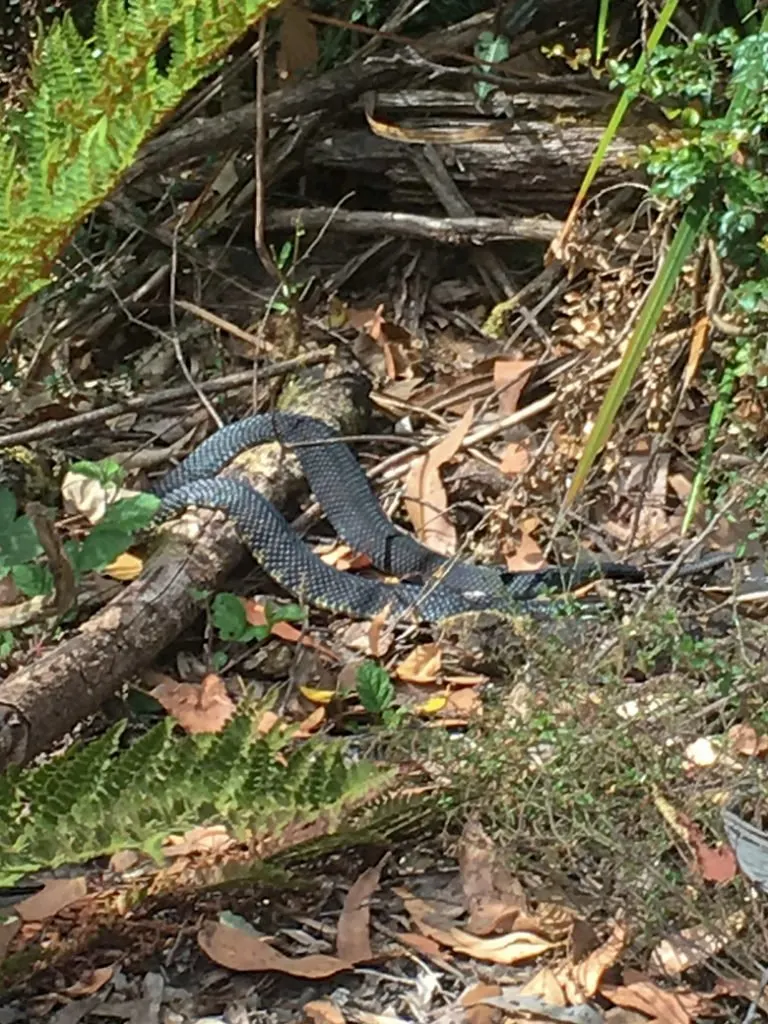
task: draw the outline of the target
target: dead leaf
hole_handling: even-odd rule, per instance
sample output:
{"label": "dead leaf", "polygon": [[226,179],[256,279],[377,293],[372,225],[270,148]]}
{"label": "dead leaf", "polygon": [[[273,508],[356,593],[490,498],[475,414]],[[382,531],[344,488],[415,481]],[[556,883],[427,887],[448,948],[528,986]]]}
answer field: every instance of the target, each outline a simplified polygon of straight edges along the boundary
{"label": "dead leaf", "polygon": [[315,733],[325,720],[327,713],[325,707],[321,705],[317,707],[304,719],[299,724],[297,729],[293,734],[294,738],[307,738]]}
{"label": "dead leaf", "polygon": [[689,826],[688,841],[694,853],[696,869],[701,877],[706,881],[721,883],[729,882],[735,877],[738,871],[738,864],[733,850],[728,844],[720,844],[716,847],[711,847],[706,843],[699,827],[691,822]]}
{"label": "dead leaf", "polygon": [[188,856],[195,854],[220,854],[233,845],[235,841],[230,835],[226,827],[222,825],[213,825],[209,826],[199,826],[189,830],[181,836],[169,836],[162,847],[162,854],[169,858]]}
{"label": "dead leaf", "polygon": [[443,710],[447,704],[447,698],[445,694],[439,692],[422,703],[412,708],[414,713],[425,716],[429,716],[437,714]]}
{"label": "dead leaf", "polygon": [[459,846],[459,862],[462,886],[469,914],[467,929],[475,935],[485,936],[497,931],[509,929],[522,911],[527,911],[527,901],[521,885],[507,869],[494,844],[477,819],[471,817],[464,828]]}
{"label": "dead leaf", "polygon": [[435,682],[439,675],[442,662],[442,653],[438,644],[434,643],[429,643],[414,647],[409,654],[396,668],[394,673],[396,677],[406,682],[417,684],[430,684]]}
{"label": "dead leaf", "polygon": [[338,1006],[332,1002],[324,1000],[315,1000],[305,1003],[302,1008],[306,1017],[315,1024],[344,1024],[345,1018]]}
{"label": "dead leaf", "polygon": [[540,547],[532,534],[524,530],[521,523],[521,537],[511,554],[505,554],[505,560],[508,570],[513,572],[522,571],[531,571],[541,568],[546,565],[546,560]]}
{"label": "dead leaf", "polygon": [[266,735],[281,722],[278,714],[270,710],[266,710],[262,715],[256,727],[257,732],[264,737]]}
{"label": "dead leaf", "polygon": [[199,685],[177,682],[167,677],[149,692],[184,729],[191,734],[220,733],[235,712],[235,704],[227,693],[225,685],[218,675],[210,673],[203,679]]}
{"label": "dead leaf", "polygon": [[87,893],[87,882],[84,876],[72,878],[52,879],[46,882],[45,886],[42,890],[18,904],[15,909],[15,913],[25,922],[44,921],[54,916],[67,907],[85,897]]}
{"label": "dead leaf", "polygon": [[[271,624],[270,635],[275,636],[289,643],[300,644],[319,653],[336,663],[340,660],[335,651],[319,642],[309,635],[288,622],[278,621]],[[264,603],[251,598],[244,601],[247,622],[251,625],[262,626],[267,624],[266,611]]]}
{"label": "dead leaf", "polygon": [[524,444],[516,442],[511,442],[506,448],[500,460],[499,468],[501,472],[510,477],[516,476],[524,472],[528,467],[530,463],[530,452],[528,446]]}
{"label": "dead leaf", "polygon": [[372,565],[371,559],[366,555],[356,552],[346,544],[336,541],[328,544],[317,545],[314,549],[323,562],[341,571],[359,570],[367,568]]}
{"label": "dead leaf", "polygon": [[543,968],[521,988],[521,994],[539,996],[548,1004],[561,1007],[566,1006],[568,1002],[562,987],[555,974],[551,968]]}
{"label": "dead leaf", "polygon": [[564,986],[569,1002],[573,1004],[585,1002],[595,995],[607,970],[616,964],[627,945],[629,934],[627,924],[621,920],[614,923],[611,935],[604,943],[590,953],[580,962],[570,965],[564,979]]}
{"label": "dead leaf", "polygon": [[768,735],[759,735],[753,727],[745,723],[739,723],[730,728],[727,735],[730,748],[735,753],[748,757],[763,757],[768,751]]}
{"label": "dead leaf", "polygon": [[502,992],[501,986],[487,983],[476,983],[464,992],[459,1000],[459,1004],[465,1008],[465,1019],[468,1024],[495,1024],[502,1020],[502,1012],[495,1008],[484,1004],[483,1000],[500,996]]}
{"label": "dead leaf", "polygon": [[119,581],[131,581],[137,578],[143,570],[144,564],[143,559],[124,551],[124,553],[120,555],[108,566],[103,570],[103,574]]}
{"label": "dead leaf", "polygon": [[698,1014],[702,1002],[699,996],[688,991],[671,991],[661,989],[649,980],[640,980],[620,986],[601,985],[600,994],[624,1009],[638,1010],[666,1024],[692,1024],[692,1014]]}
{"label": "dead leaf", "polygon": [[384,858],[378,865],[363,872],[351,887],[345,899],[337,930],[337,953],[340,959],[352,963],[360,963],[373,959],[373,953],[370,944],[370,897],[378,887]]}
{"label": "dead leaf", "polygon": [[210,921],[205,923],[198,933],[198,943],[203,952],[214,962],[230,970],[259,972],[276,971],[296,977],[313,979],[330,977],[335,974],[350,969],[353,965],[334,956],[323,954],[313,954],[292,958],[274,949],[267,940],[257,936],[252,932],[223,923]]}
{"label": "dead leaf", "polygon": [[64,994],[72,998],[81,998],[89,996],[97,992],[112,979],[115,970],[114,965],[94,969],[89,971],[79,980],[71,985],[60,990]]}
{"label": "dead leaf", "polygon": [[439,943],[432,939],[424,935],[416,933],[398,933],[396,938],[405,945],[429,957],[435,957],[442,956],[442,949]]}
{"label": "dead leaf", "polygon": [[725,947],[745,927],[747,919],[744,911],[738,911],[729,917],[724,928],[715,929],[700,925],[681,930],[678,934],[661,941],[651,955],[650,962],[652,967],[668,977],[681,974],[693,966],[698,966]]}
{"label": "dead leaf", "polygon": [[480,938],[454,927],[449,934],[449,944],[454,951],[478,959],[508,965],[520,963],[534,958],[556,947],[557,943],[551,942],[532,932],[516,931],[492,938]]}
{"label": "dead leaf", "polygon": [[531,360],[511,359],[499,359],[494,362],[493,374],[494,388],[499,392],[499,410],[502,416],[510,415],[517,410],[522,392],[529,379],[536,362]]}
{"label": "dead leaf", "polygon": [[277,70],[281,79],[287,80],[298,72],[314,68],[318,62],[319,53],[316,29],[309,17],[306,8],[297,0],[289,0],[280,7],[279,50],[276,61]]}
{"label": "dead leaf", "polygon": [[693,324],[691,343],[683,376],[683,390],[688,390],[696,374],[701,358],[707,347],[710,334],[711,324],[707,316],[702,316]]}
{"label": "dead leaf", "polygon": [[431,448],[428,454],[415,459],[411,465],[405,480],[405,502],[406,510],[420,540],[434,550],[446,555],[455,554],[457,542],[455,529],[447,514],[447,495],[441,479],[440,468],[457,454],[471,426],[474,415],[474,406],[470,405],[462,417],[438,444]]}
{"label": "dead leaf", "polygon": [[337,691],[313,688],[311,687],[301,686],[298,691],[308,700],[312,703],[320,705],[329,705],[337,696]]}

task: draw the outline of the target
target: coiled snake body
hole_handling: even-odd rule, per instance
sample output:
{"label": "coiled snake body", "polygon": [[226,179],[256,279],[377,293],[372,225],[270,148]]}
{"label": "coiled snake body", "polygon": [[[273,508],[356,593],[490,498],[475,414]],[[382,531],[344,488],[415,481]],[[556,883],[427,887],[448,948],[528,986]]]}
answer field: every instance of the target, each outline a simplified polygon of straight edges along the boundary
{"label": "coiled snake body", "polygon": [[[598,577],[639,581],[643,572],[628,564],[598,563],[567,569],[552,568],[529,572],[508,572],[498,568],[449,559],[428,548],[393,523],[384,512],[353,452],[326,423],[302,414],[281,412],[249,417],[216,431],[153,488],[162,501],[158,518],[167,519],[190,506],[224,511],[235,525],[243,541],[265,571],[288,591],[313,605],[361,619],[387,612],[433,623],[468,612],[491,611],[507,615],[544,611],[548,604],[533,599],[548,589],[564,590]],[[338,535],[353,549],[370,557],[375,567],[407,581],[393,584],[341,572],[325,564],[297,535],[274,505],[244,480],[216,476],[239,452],[275,440],[293,448],[311,487]]]}

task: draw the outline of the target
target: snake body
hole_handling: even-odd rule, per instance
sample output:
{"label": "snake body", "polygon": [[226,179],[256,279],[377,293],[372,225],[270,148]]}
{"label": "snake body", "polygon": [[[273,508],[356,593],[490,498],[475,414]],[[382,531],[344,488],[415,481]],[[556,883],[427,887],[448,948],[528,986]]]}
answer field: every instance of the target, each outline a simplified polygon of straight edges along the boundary
{"label": "snake body", "polygon": [[[413,536],[398,528],[386,515],[353,452],[326,423],[304,414],[283,412],[249,417],[217,430],[153,488],[162,501],[159,517],[166,519],[190,506],[223,510],[233,522],[247,546],[267,573],[292,593],[317,606],[365,619],[389,609],[394,615],[408,611],[423,621],[437,621],[468,612],[484,610],[513,614],[542,608],[542,602],[532,600],[547,589],[565,590],[599,576],[637,581],[644,576],[636,567],[618,563],[597,563],[566,569],[551,568],[529,572],[508,572],[496,567],[452,560],[424,546]],[[269,501],[244,481],[216,476],[239,452],[275,440],[287,445],[297,455],[310,486],[338,535],[353,549],[369,556],[377,568],[407,581],[395,584],[354,576],[329,567],[308,548]]]}

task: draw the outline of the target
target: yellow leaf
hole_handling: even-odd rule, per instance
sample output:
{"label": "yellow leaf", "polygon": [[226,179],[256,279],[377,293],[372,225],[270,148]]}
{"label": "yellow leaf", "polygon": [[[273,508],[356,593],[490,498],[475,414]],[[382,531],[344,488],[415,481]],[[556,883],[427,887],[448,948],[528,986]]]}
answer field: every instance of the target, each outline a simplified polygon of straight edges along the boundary
{"label": "yellow leaf", "polygon": [[416,713],[427,715],[435,714],[444,709],[447,703],[447,697],[444,695],[436,695],[416,707]]}
{"label": "yellow leaf", "polygon": [[117,557],[104,571],[104,574],[116,580],[129,581],[136,579],[141,573],[143,569],[143,559],[126,552]]}
{"label": "yellow leaf", "polygon": [[303,697],[316,704],[328,705],[336,696],[336,691],[332,690],[323,690],[304,686],[300,686],[299,689]]}

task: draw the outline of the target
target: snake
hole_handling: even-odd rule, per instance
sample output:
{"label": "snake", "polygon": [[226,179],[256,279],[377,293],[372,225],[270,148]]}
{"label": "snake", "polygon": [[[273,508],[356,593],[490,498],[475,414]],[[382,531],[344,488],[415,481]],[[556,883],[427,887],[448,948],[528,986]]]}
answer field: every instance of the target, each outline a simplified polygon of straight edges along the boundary
{"label": "snake", "polygon": [[[434,624],[464,614],[486,611],[511,617],[522,613],[549,614],[559,603],[538,599],[549,591],[565,592],[599,577],[640,583],[645,577],[641,569],[625,563],[595,561],[585,565],[512,572],[498,566],[472,563],[441,554],[396,525],[385,512],[354,452],[332,427],[315,417],[289,411],[249,416],[216,430],[151,489],[162,501],[156,518],[163,522],[191,507],[222,511],[233,524],[245,545],[266,573],[290,593],[316,607],[363,620],[386,614]],[[217,476],[241,452],[271,442],[280,442],[298,457],[304,476],[338,537],[354,550],[369,557],[373,565],[399,583],[344,572],[326,564],[297,534],[274,504],[243,478]]]}

